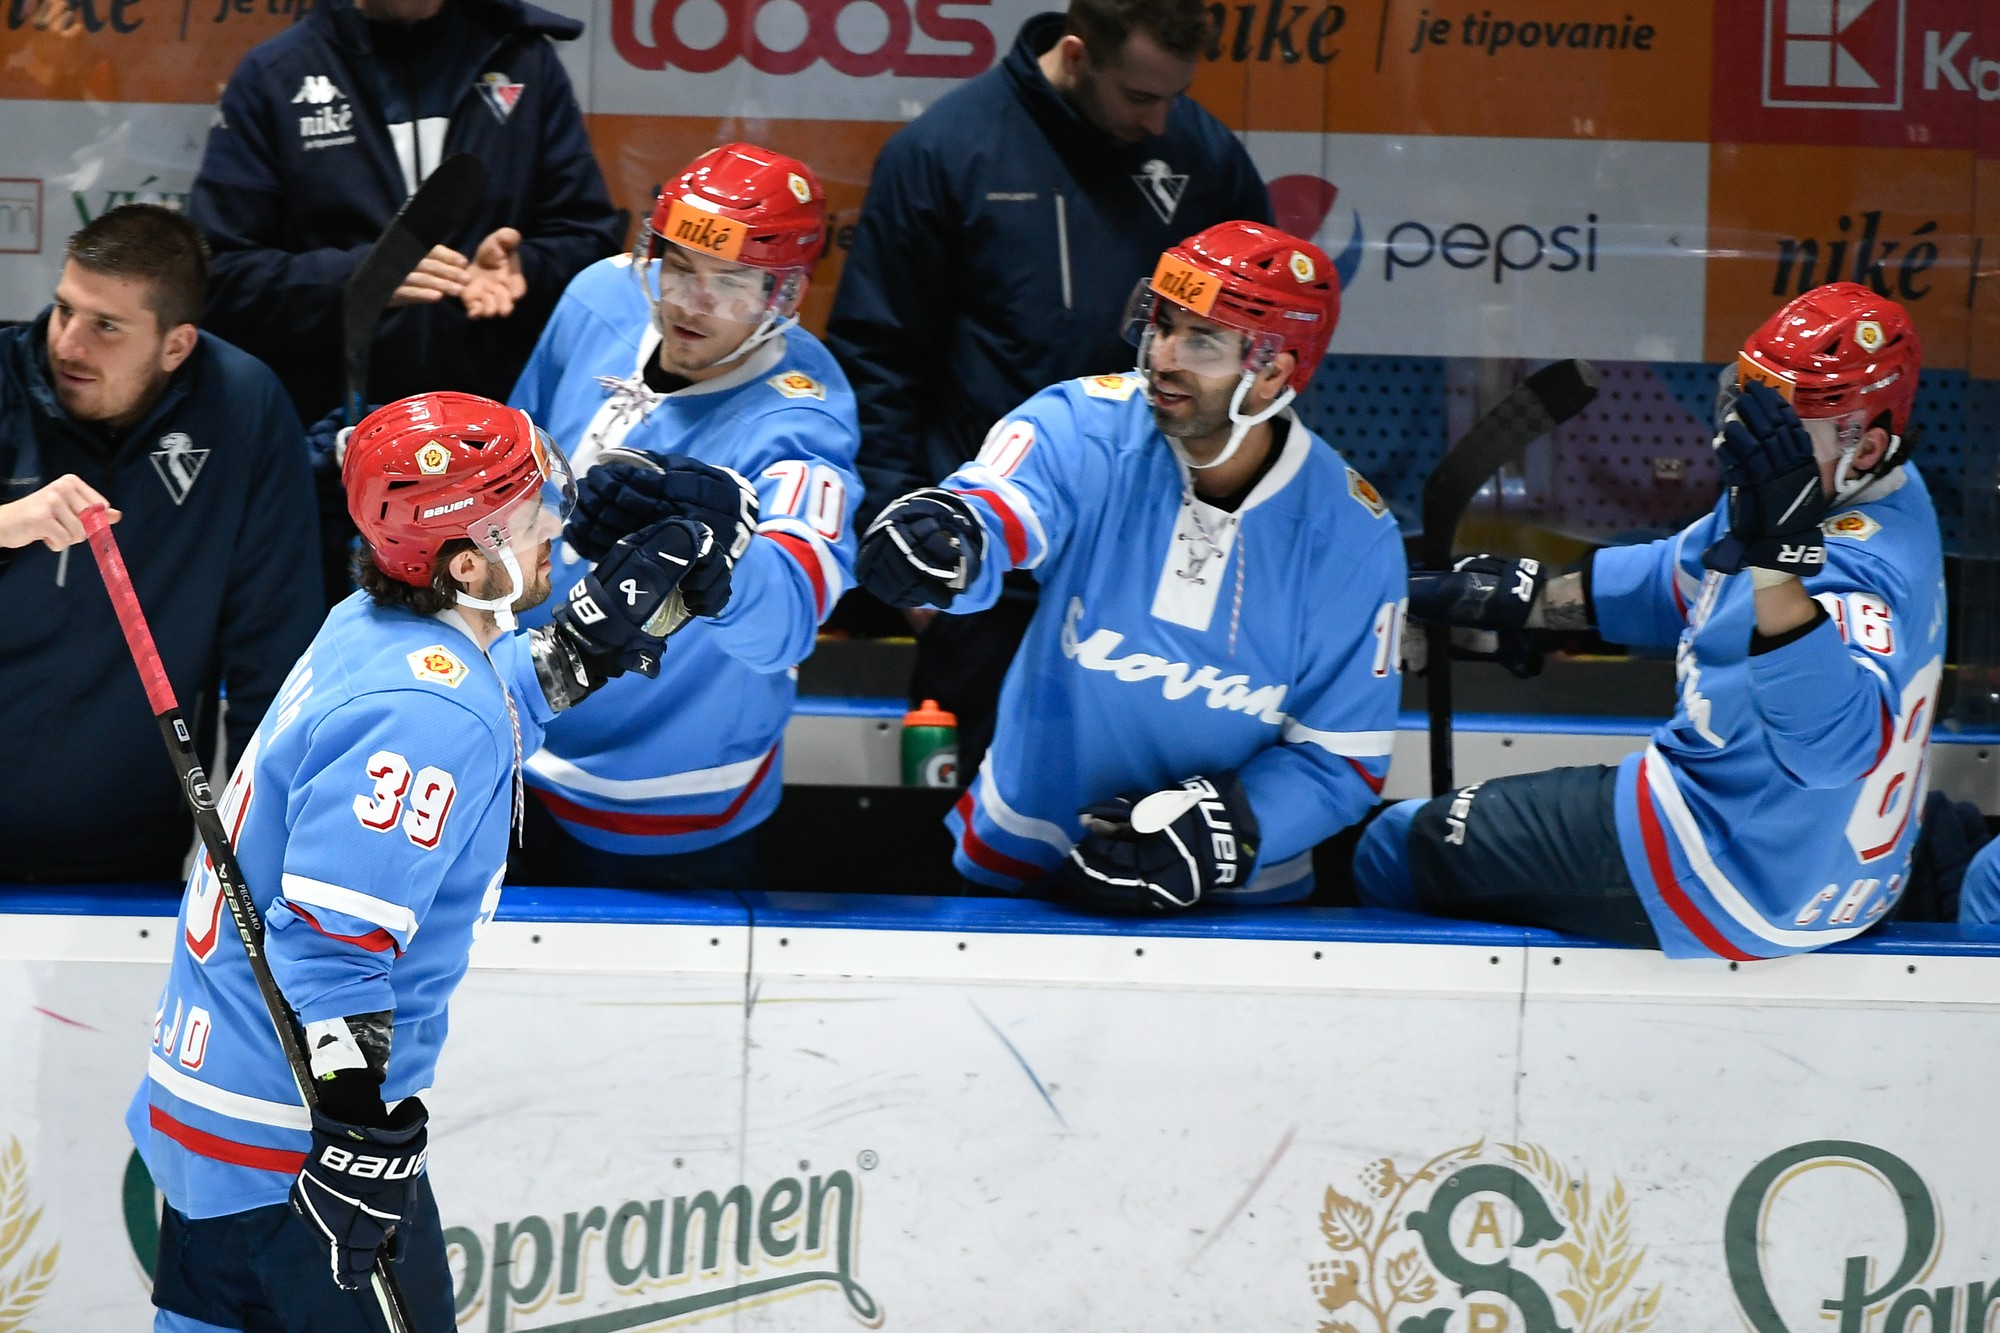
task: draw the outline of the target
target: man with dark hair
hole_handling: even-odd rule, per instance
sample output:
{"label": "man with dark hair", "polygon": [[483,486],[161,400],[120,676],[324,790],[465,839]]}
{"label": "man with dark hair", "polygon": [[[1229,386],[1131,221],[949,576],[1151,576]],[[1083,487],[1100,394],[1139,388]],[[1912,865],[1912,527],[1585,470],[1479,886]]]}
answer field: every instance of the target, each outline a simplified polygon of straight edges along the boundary
{"label": "man with dark hair", "polygon": [[526,414],[469,394],[431,393],[384,406],[357,426],[343,460],[344,493],[363,540],[359,591],[336,607],[286,680],[282,703],[253,736],[222,801],[246,885],[267,923],[264,957],[310,1051],[314,1107],[305,1107],[243,949],[223,926],[220,887],[204,858],[186,884],[145,1080],[127,1111],[127,1126],[164,1198],[154,1279],[155,1333],[210,1333],[243,1328],[291,1333],[373,1333],[380,1328],[368,1277],[379,1262],[394,1261],[415,1333],[451,1333],[454,1309],[446,1246],[427,1178],[425,1106],[447,1027],[447,1007],[478,929],[496,912],[506,857],[522,820],[521,762],[551,718],[625,670],[654,675],[667,633],[727,602],[729,561],[705,526],[677,516],[620,537],[557,609],[554,623],[517,635],[514,616],[549,598],[552,543],[574,493],[564,456]]}
{"label": "man with dark hair", "polygon": [[578,37],[583,24],[519,0],[333,0],[248,53],[229,80],[192,189],[190,212],[216,249],[207,325],[256,352],[278,373],[304,422],[315,422],[340,402],[342,286],[400,206],[447,154],[472,152],[488,169],[487,193],[460,232],[432,250],[396,293],[374,341],[368,401],[377,403],[428,390],[449,389],[505,397],[570,278],[620,245],[620,223],[591,149],[575,94],[551,41]]}
{"label": "man with dark hair", "polygon": [[315,507],[297,418],[275,377],[262,363],[195,326],[208,269],[205,242],[188,219],[156,204],[130,204],[105,213],[72,236],[52,304],[32,324],[0,331],[0,571],[0,597],[10,612],[0,624],[0,724],[21,780],[0,793],[0,879],[56,881],[178,878],[193,836],[190,817],[92,560],[70,560],[80,510],[102,498],[122,511],[121,540],[172,682],[201,738],[213,740],[222,688],[226,687],[228,753],[237,755],[265,713],[289,663],[311,638],[320,611]]}
{"label": "man with dark hair", "polygon": [[[890,140],[878,158],[829,323],[827,341],[855,390],[862,436],[858,467],[867,491],[857,523],[864,528],[889,500],[935,483],[971,459],[1002,414],[1048,384],[1132,366],[1118,322],[1130,294],[1168,245],[1225,220],[1271,221],[1269,198],[1245,150],[1228,129],[1186,95],[1208,32],[1208,14],[1198,0],[1075,0],[1066,16],[1048,12],[1028,19],[1003,63],[950,93]],[[1001,681],[1033,611],[1034,585],[1016,577],[992,610],[941,619],[920,608],[907,614],[921,634],[912,698],[933,697],[960,716],[961,773],[971,774],[989,736]]]}

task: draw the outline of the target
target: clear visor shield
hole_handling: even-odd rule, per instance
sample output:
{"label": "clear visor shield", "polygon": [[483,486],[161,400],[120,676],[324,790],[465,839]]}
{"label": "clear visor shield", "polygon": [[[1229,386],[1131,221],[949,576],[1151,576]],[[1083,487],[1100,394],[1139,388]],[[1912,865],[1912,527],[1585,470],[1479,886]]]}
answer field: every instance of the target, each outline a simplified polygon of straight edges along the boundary
{"label": "clear visor shield", "polygon": [[1126,338],[1138,347],[1137,367],[1149,376],[1157,372],[1182,372],[1204,379],[1234,378],[1261,367],[1276,350],[1277,340],[1269,335],[1247,333],[1199,316],[1141,284],[1128,302],[1124,325]]}
{"label": "clear visor shield", "polygon": [[533,448],[538,473],[532,488],[525,486],[520,497],[467,527],[467,535],[494,563],[504,563],[504,553],[511,549],[518,557],[535,553],[542,542],[558,538],[575,503],[576,487],[567,459],[546,433],[536,427]]}
{"label": "clear visor shield", "polygon": [[758,324],[786,299],[793,284],[792,277],[749,266],[723,264],[669,244],[667,257],[651,265],[657,300],[672,311],[745,324]]}

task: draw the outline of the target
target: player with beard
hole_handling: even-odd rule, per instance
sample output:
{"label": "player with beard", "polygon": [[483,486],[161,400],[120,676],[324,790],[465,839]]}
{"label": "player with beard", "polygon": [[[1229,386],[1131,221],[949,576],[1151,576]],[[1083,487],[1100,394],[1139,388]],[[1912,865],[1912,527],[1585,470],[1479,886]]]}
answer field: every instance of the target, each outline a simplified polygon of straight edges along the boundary
{"label": "player with beard", "polygon": [[238,761],[220,808],[249,889],[265,919],[269,969],[304,1029],[318,1105],[305,1108],[205,856],[196,864],[182,901],[170,974],[157,1011],[147,1077],[128,1111],[128,1127],[165,1199],[154,1288],[159,1333],[251,1328],[343,1333],[377,1328],[367,1277],[380,1251],[395,1260],[419,1333],[449,1333],[456,1325],[445,1247],[426,1176],[425,1107],[455,990],[479,925],[492,918],[521,804],[521,757],[548,720],[624,670],[655,673],[664,635],[686,618],[677,587],[684,577],[712,574],[720,558],[706,529],[676,517],[618,542],[543,629],[514,635],[514,616],[550,596],[550,548],[573,495],[566,460],[525,414],[471,395],[440,393],[405,399],[370,414],[348,443],[343,469],[350,510],[364,539],[356,592],[332,610]]}
{"label": "player with beard", "polygon": [[1312,890],[1311,848],[1368,812],[1386,778],[1398,700],[1398,648],[1405,567],[1399,530],[1378,493],[1289,410],[1322,359],[1338,316],[1337,276],[1320,249],[1268,226],[1231,221],[1169,248],[1128,306],[1127,331],[1139,347],[1137,372],[1070,381],[1039,393],[995,425],[978,457],[943,482],[895,499],[864,535],[857,570],[863,584],[890,604],[964,613],[992,604],[1007,570],[1031,570],[1042,588],[1039,607],[1003,687],[995,741],[971,788],[950,817],[959,871],[983,888],[1040,893],[1110,910],[1173,911],[1209,898],[1265,903],[1299,900]]}

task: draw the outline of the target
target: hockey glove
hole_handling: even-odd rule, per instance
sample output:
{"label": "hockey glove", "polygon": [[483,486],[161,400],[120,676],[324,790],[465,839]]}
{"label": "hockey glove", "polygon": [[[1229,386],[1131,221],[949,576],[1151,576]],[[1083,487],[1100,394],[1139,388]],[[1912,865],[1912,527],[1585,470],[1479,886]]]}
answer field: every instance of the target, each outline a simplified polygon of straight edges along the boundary
{"label": "hockey glove", "polygon": [[599,561],[623,537],[671,517],[689,518],[707,525],[732,564],[747,550],[759,518],[759,504],[755,488],[738,473],[682,455],[654,455],[616,447],[603,452],[578,482],[576,503],[565,530],[566,543],[586,560]]}
{"label": "hockey glove", "polygon": [[[1450,656],[1453,661],[1488,661],[1497,663],[1519,679],[1526,679],[1539,675],[1545,667],[1545,656],[1532,631],[1506,631],[1484,630],[1453,626],[1450,630]],[[1400,658],[1404,674],[1421,677],[1428,672],[1429,641],[1423,624],[1406,625],[1400,644]]]}
{"label": "hockey glove", "polygon": [[1258,852],[1260,832],[1247,798],[1232,772],[1213,778],[1193,777],[1172,788],[1150,794],[1130,793],[1084,808],[1085,834],[1051,876],[1051,884],[1060,898],[1102,911],[1125,913],[1175,912],[1193,907],[1204,895],[1219,890],[1238,890],[1248,883]]}
{"label": "hockey glove", "polygon": [[378,1093],[374,1098],[375,1123],[359,1124],[329,1114],[325,1101],[312,1112],[312,1143],[307,1159],[290,1191],[290,1205],[328,1248],[332,1276],[339,1287],[352,1290],[364,1286],[380,1252],[393,1261],[400,1256],[398,1228],[414,1204],[416,1179],[424,1172],[427,1155],[426,1111],[419,1098],[406,1098],[392,1112],[382,1111]]}
{"label": "hockey glove", "polygon": [[1705,567],[1729,575],[1751,566],[1798,575],[1813,574],[1824,566],[1825,548],[1820,524],[1828,507],[1811,438],[1789,403],[1767,386],[1755,382],[1744,387],[1715,442],[1727,491],[1727,534],[1702,554]]}
{"label": "hockey glove", "polygon": [[978,575],[984,559],[985,531],[964,498],[943,488],[924,488],[900,497],[886,507],[863,535],[855,569],[860,584],[882,601],[894,607],[948,606]]}
{"label": "hockey glove", "polygon": [[586,664],[609,677],[628,671],[656,678],[665,638],[685,624],[691,611],[682,594],[682,586],[700,571],[712,586],[719,577],[725,599],[729,572],[707,526],[685,518],[669,518],[618,542],[587,576],[577,582],[554,614],[555,624],[577,644]]}
{"label": "hockey glove", "polygon": [[1460,558],[1449,572],[1415,570],[1409,575],[1409,615],[1416,621],[1507,632],[1521,631],[1542,592],[1545,578],[1539,561],[1480,554]]}

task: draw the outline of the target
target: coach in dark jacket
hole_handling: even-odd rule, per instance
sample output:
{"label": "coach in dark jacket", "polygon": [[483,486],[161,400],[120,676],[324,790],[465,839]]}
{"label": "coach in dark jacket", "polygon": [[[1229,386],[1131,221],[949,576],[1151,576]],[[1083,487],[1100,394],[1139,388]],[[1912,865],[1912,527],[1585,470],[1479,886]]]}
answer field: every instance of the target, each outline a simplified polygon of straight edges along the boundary
{"label": "coach in dark jacket", "polygon": [[80,510],[101,498],[113,507],[118,539],[178,700],[206,751],[215,732],[219,686],[226,684],[228,751],[239,755],[320,621],[314,504],[298,420],[272,372],[248,354],[195,328],[205,275],[201,236],[180,214],[152,205],[127,205],[102,215],[72,237],[53,305],[31,324],[0,331],[0,605],[0,727],[14,780],[0,789],[0,880],[177,879],[193,835],[178,781],[89,549],[77,546]]}
{"label": "coach in dark jacket", "polygon": [[[828,324],[828,343],[855,388],[862,436],[858,465],[867,492],[857,522],[864,527],[885,503],[912,489],[934,484],[976,454],[989,428],[1033,393],[1064,379],[1131,368],[1136,351],[1122,338],[1121,317],[1133,289],[1171,244],[1224,220],[1272,221],[1268,195],[1248,155],[1229,129],[1185,94],[1208,36],[1209,13],[1198,0],[1073,0],[1067,14],[1044,13],[1027,20],[1003,63],[951,92],[889,140],[878,157]],[[970,780],[1006,667],[1032,608],[1032,588],[1024,584],[990,612],[930,622],[920,642],[913,696],[935,697],[960,714],[961,777]]]}
{"label": "coach in dark jacket", "polygon": [[334,0],[247,54],[227,84],[192,193],[190,213],[209,237],[215,260],[205,327],[254,351],[278,373],[304,421],[313,422],[340,402],[342,382],[341,295],[344,282],[409,194],[449,153],[471,152],[490,174],[484,202],[401,290],[374,341],[368,401],[378,403],[421,391],[455,388],[504,400],[569,278],[618,247],[621,228],[588,140],[572,87],[550,41],[579,36],[582,24],[516,0]]}

